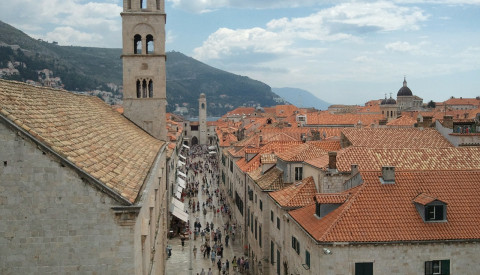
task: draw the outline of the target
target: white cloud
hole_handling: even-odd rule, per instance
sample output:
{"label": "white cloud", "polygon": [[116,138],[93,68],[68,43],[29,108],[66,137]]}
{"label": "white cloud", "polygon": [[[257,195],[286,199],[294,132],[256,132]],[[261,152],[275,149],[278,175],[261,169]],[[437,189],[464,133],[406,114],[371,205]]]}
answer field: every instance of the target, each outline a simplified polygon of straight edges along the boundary
{"label": "white cloud", "polygon": [[305,41],[316,42],[347,40],[356,41],[361,34],[381,31],[385,32],[399,30],[410,30],[419,28],[419,23],[427,19],[422,10],[415,8],[400,7],[388,2],[377,2],[375,3],[347,3],[325,9],[305,17],[274,19],[267,23],[265,28],[237,29],[237,30],[222,28],[209,36],[202,46],[194,49],[194,56],[202,60],[217,59],[240,54],[244,52],[279,54],[292,54],[291,48],[296,48],[298,52],[303,54],[311,52],[310,48],[304,48],[298,45]]}
{"label": "white cloud", "polygon": [[[258,9],[268,9],[289,8],[306,7],[319,6],[327,4],[333,4],[338,3],[338,1],[332,0],[302,0],[298,1],[286,0],[167,0],[167,2],[171,2],[174,8],[181,9],[196,13],[203,13],[212,11],[223,8],[235,8]],[[453,5],[480,5],[480,0],[394,0],[389,2],[400,4],[425,4],[446,5],[444,4]],[[376,1],[364,0],[363,3],[370,3]],[[349,1],[342,1],[347,2],[355,3],[355,0]]]}
{"label": "white cloud", "polygon": [[[0,9],[0,18],[6,22],[24,30],[31,36],[49,40],[53,38],[61,44],[70,45],[108,47],[121,47],[121,22],[120,13],[122,10],[121,1],[115,0],[107,0],[107,2],[99,0],[17,0],[11,2],[7,5],[2,5],[2,9]],[[66,34],[66,38],[61,36]]]}
{"label": "white cloud", "polygon": [[417,45],[411,45],[411,44],[407,42],[398,41],[396,42],[390,43],[386,45],[385,46],[386,49],[389,50],[401,52],[410,52],[419,50],[419,46]]}

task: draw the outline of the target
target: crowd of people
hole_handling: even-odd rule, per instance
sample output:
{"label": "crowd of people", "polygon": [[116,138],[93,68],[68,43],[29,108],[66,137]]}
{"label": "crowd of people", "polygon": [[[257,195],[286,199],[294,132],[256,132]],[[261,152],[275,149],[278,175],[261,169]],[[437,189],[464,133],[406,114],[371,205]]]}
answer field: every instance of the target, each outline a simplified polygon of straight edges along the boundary
{"label": "crowd of people", "polygon": [[[194,261],[202,260],[209,264],[208,270],[205,268],[195,274],[200,275],[213,275],[213,270],[218,269],[218,274],[228,274],[233,271],[242,274],[248,274],[249,270],[249,260],[244,257],[240,257],[234,256],[231,260],[225,257],[224,250],[235,242],[235,237],[240,229],[232,219],[231,209],[227,202],[226,197],[223,191],[219,189],[219,172],[216,154],[210,154],[207,146],[201,146],[197,145],[191,147],[189,151],[183,153],[189,156],[185,160],[186,187],[183,191],[182,198],[188,207],[191,219],[194,219],[192,230],[188,230],[195,243],[199,242],[200,252],[197,258],[198,249],[196,243],[192,249]],[[200,217],[203,216],[203,225]],[[215,221],[221,224],[214,224]],[[183,248],[184,242],[181,243]]]}

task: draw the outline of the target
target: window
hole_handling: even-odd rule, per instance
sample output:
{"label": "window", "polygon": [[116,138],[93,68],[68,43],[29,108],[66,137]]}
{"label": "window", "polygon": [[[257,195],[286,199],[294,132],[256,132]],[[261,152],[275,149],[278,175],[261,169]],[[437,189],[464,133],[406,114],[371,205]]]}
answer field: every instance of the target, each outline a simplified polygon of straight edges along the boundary
{"label": "window", "polygon": [[151,98],[153,97],[153,81],[151,80],[149,80],[148,89],[148,97]]}
{"label": "window", "polygon": [[149,34],[149,35],[146,36],[146,54],[150,54],[154,53],[154,43],[153,36]]}
{"label": "window", "polygon": [[255,218],[255,239],[257,240],[258,239],[257,236],[257,229],[258,223],[257,225],[257,221]]}
{"label": "window", "polygon": [[271,241],[270,254],[270,261],[273,266],[274,263],[274,243],[275,242]]}
{"label": "window", "polygon": [[444,213],[444,205],[429,205],[425,206],[425,220],[428,221],[440,221],[445,220]]}
{"label": "window", "polygon": [[259,202],[259,207],[262,212],[263,210],[263,203],[261,199]]}
{"label": "window", "polygon": [[355,275],[373,275],[373,263],[371,262],[365,262],[361,263],[355,263]]}
{"label": "window", "polygon": [[308,267],[309,269],[310,267],[310,254],[308,250],[305,250],[305,263]]}
{"label": "window", "polygon": [[145,9],[147,6],[147,2],[146,4],[147,0],[140,0],[140,7],[141,9]]}
{"label": "window", "polygon": [[233,162],[234,161],[230,160],[230,172],[234,173],[233,172]]}
{"label": "window", "polygon": [[301,167],[295,167],[295,179],[296,181],[301,180],[302,180],[302,176],[303,168]]}
{"label": "window", "polygon": [[[247,212],[247,217],[250,217],[250,210],[248,207]],[[250,226],[250,218],[248,218],[247,221],[247,227]]]}
{"label": "window", "polygon": [[251,229],[252,235],[254,231],[253,230],[253,214],[252,212],[250,216],[251,222],[250,220],[251,224]]}
{"label": "window", "polygon": [[134,54],[141,54],[142,52],[142,45],[141,36],[137,34],[137,35],[134,36]]}
{"label": "window", "polygon": [[292,248],[298,253],[296,254],[300,254],[300,244],[298,240],[293,236],[292,237]]}
{"label": "window", "polygon": [[272,224],[274,220],[274,214],[272,210],[271,211],[271,220]]}
{"label": "window", "polygon": [[137,98],[141,98],[141,84],[140,80],[137,80],[136,84],[136,88]]}
{"label": "window", "polygon": [[262,228],[260,224],[259,227],[259,246],[262,247]]}
{"label": "window", "polygon": [[277,267],[276,272],[277,270],[277,275],[280,275],[280,252],[277,248],[277,256],[276,263]]}
{"label": "window", "polygon": [[450,260],[436,260],[432,261],[429,261],[425,262],[425,275],[436,275],[434,274],[443,275],[449,275],[450,273]]}
{"label": "window", "polygon": [[147,82],[148,81],[144,80],[142,82],[142,97],[145,98],[147,97]]}
{"label": "window", "polygon": [[277,229],[280,230],[280,220],[278,216],[277,219]]}

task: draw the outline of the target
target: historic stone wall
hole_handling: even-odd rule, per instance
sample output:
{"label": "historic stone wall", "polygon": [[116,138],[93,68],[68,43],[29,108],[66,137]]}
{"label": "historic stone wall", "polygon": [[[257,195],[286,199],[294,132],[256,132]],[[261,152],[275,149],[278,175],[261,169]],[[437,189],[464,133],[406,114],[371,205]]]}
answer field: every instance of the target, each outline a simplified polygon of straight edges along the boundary
{"label": "historic stone wall", "polygon": [[60,164],[55,157],[43,152],[29,139],[18,135],[0,121],[0,274],[134,274],[133,241],[133,227],[118,225],[111,209],[117,202],[81,179],[75,170]]}

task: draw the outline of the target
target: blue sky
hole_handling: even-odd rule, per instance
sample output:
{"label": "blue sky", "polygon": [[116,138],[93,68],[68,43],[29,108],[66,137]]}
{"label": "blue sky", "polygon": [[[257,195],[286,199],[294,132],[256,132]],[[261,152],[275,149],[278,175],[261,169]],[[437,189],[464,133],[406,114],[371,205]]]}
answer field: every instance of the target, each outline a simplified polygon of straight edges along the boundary
{"label": "blue sky", "polygon": [[[394,97],[401,86],[405,74],[411,91],[426,101],[442,101],[452,97],[480,97],[480,0],[406,0],[384,1],[284,0],[166,0],[167,24],[167,50],[179,51],[214,67],[262,81],[273,87],[293,87],[307,90],[325,101],[338,104],[362,104],[368,100],[383,98],[385,94],[392,93]],[[121,48],[121,0],[16,0],[0,6],[0,20],[15,26],[31,36],[65,45]]]}

